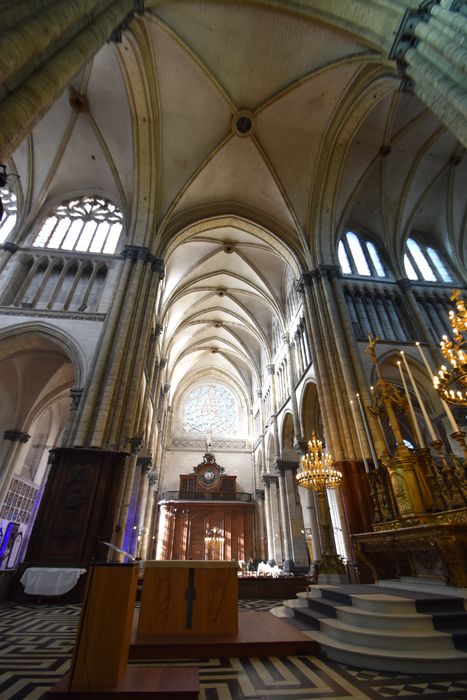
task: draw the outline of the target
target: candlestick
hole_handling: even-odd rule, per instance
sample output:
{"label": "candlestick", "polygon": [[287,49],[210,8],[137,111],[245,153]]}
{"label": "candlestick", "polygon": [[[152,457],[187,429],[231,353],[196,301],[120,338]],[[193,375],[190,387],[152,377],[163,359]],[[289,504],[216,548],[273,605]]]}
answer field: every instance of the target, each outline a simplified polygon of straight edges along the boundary
{"label": "candlestick", "polygon": [[[454,417],[450,408],[445,401],[441,398],[441,402],[452,429],[454,432],[458,432],[460,429]],[[434,374],[430,366],[423,350],[419,342],[414,343],[417,347],[431,379],[433,382]]]}
{"label": "candlestick", "polygon": [[408,402],[409,409],[412,420],[418,443],[420,448],[425,448],[425,445],[415,414],[411,397],[408,391],[407,385],[403,374],[402,367],[400,361],[397,361],[397,365],[399,369],[400,374],[406,397]]}
{"label": "candlestick", "polygon": [[360,397],[358,393],[356,395],[363,424],[367,440],[375,468],[379,468],[378,460],[375,452],[374,447],[366,417]]}
{"label": "candlestick", "polygon": [[[385,431],[383,427],[383,425],[379,413],[376,417],[377,422],[379,429],[381,439],[384,444],[385,449],[388,454],[389,452],[389,447]],[[370,386],[370,392],[373,397],[374,387]]]}
{"label": "candlestick", "polygon": [[357,438],[359,445],[366,473],[369,473],[370,469],[369,468],[368,462],[365,456],[359,428],[358,423],[356,419],[354,402],[351,399],[350,402],[351,408],[354,419],[354,423],[356,430]]}
{"label": "candlestick", "polygon": [[430,434],[431,440],[434,441],[438,439],[437,435],[428,416],[425,406],[422,400],[416,384],[413,377],[403,351],[400,352],[402,357],[406,370],[412,385],[412,387],[417,398],[424,419]]}

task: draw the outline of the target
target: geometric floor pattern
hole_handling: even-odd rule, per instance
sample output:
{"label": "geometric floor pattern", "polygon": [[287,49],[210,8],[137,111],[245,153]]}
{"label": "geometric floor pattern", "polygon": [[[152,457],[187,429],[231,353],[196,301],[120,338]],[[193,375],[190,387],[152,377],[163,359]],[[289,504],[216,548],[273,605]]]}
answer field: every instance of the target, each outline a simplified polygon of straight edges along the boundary
{"label": "geometric floor pattern", "polygon": [[[195,665],[199,668],[200,700],[249,700],[257,697],[263,700],[328,700],[407,698],[425,697],[431,700],[467,700],[467,668],[465,676],[421,676],[361,670],[312,656],[191,660],[183,661],[137,662],[146,666],[172,666]],[[52,686],[68,669],[80,612],[80,605],[18,604],[5,602],[0,604],[0,700],[38,700],[46,689]],[[281,601],[240,600],[239,609],[264,611],[281,603]]]}

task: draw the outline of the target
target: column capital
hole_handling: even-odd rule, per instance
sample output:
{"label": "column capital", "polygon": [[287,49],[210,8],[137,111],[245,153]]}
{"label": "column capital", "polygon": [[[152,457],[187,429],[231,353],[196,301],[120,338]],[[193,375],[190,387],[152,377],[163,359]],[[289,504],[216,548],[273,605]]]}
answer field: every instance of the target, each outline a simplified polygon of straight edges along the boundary
{"label": "column capital", "polygon": [[158,336],[162,335],[164,329],[163,324],[160,323],[156,323],[155,330],[155,335]]}
{"label": "column capital", "polygon": [[412,284],[410,280],[403,278],[398,280],[397,279],[396,283],[401,290],[405,292],[408,291],[412,290]]}
{"label": "column capital", "polygon": [[166,367],[168,363],[168,359],[166,358],[161,358],[160,361],[160,366],[161,368],[165,368]]}
{"label": "column capital", "polygon": [[69,391],[71,403],[70,410],[76,410],[78,409],[83,392],[83,388],[77,387],[72,387]]}
{"label": "column capital", "polygon": [[261,475],[261,480],[265,487],[265,488],[269,489],[271,484],[272,483],[273,483],[277,484],[278,480],[278,479],[277,475],[272,474],[265,472],[264,471]]}
{"label": "column capital", "polygon": [[151,263],[152,261],[152,270],[153,272],[157,272],[159,274],[159,278],[160,280],[164,279],[165,275],[165,267],[164,260],[160,258],[155,258],[153,257]]}
{"label": "column capital", "polygon": [[284,332],[281,337],[282,340],[285,345],[290,345],[290,337],[288,332]]}
{"label": "column capital", "polygon": [[14,430],[4,430],[4,439],[12,441],[16,441],[22,443],[27,443],[31,436],[23,431],[12,429]]}
{"label": "column capital", "polygon": [[274,466],[278,472],[282,475],[284,475],[286,471],[291,471],[293,472],[297,470],[299,466],[299,462],[297,461],[288,460],[276,459],[274,463]]}
{"label": "column capital", "polygon": [[312,273],[308,271],[302,273],[298,281],[296,286],[297,292],[302,293],[304,292],[304,288],[306,287],[310,288],[312,283]]}
{"label": "column capital", "polygon": [[266,369],[269,375],[273,375],[275,371],[275,367],[274,363],[269,363],[271,364],[266,365]]}
{"label": "column capital", "polygon": [[142,474],[149,474],[150,471],[152,466],[152,456],[150,455],[144,455],[142,456],[138,456],[137,461],[137,465],[141,467]]}
{"label": "column capital", "polygon": [[142,260],[144,262],[149,262],[153,263],[155,260],[154,256],[151,254],[149,248],[141,246],[131,245],[126,245],[122,251],[121,256],[124,259],[130,259],[134,261]]}
{"label": "column capital", "polygon": [[262,398],[262,389],[257,389],[256,392],[256,394],[258,398]]}
{"label": "column capital", "polygon": [[8,252],[12,254],[16,253],[19,249],[19,246],[13,242],[9,241],[5,241],[3,245],[3,249]]}
{"label": "column capital", "polygon": [[333,265],[326,265],[322,264],[315,268],[309,272],[311,279],[326,279],[330,280],[334,278],[338,278],[341,276],[340,267]]}
{"label": "column capital", "polygon": [[143,436],[141,435],[137,435],[129,438],[128,441],[130,443],[131,453],[135,454],[141,450],[143,445]]}

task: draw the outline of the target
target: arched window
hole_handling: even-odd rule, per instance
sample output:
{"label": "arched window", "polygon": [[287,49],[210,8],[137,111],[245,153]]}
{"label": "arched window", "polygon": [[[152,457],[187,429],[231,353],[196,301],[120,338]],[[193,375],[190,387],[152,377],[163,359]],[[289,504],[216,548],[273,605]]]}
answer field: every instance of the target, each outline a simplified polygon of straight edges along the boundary
{"label": "arched window", "polygon": [[347,231],[342,237],[339,243],[338,250],[338,259],[341,270],[344,275],[356,275],[361,276],[385,278],[387,274],[380,256],[375,245],[372,241],[364,239],[352,231]]}
{"label": "arched window", "polygon": [[453,279],[444,262],[438,253],[433,247],[425,245],[412,238],[408,238],[406,245],[406,251],[404,255],[404,264],[407,277],[412,280],[417,280],[442,283],[451,283]]}
{"label": "arched window", "polygon": [[183,430],[187,432],[208,433],[225,434],[232,435],[237,433],[237,401],[232,392],[219,384],[205,384],[190,391],[185,400],[183,410]]}
{"label": "arched window", "polygon": [[113,254],[115,250],[122,231],[123,219],[121,211],[112,203],[108,200],[96,197],[83,197],[62,203],[47,217],[34,241],[32,246],[85,252]]}
{"label": "arched window", "polygon": [[0,188],[0,197],[3,207],[3,216],[0,222],[0,244],[4,242],[15,225],[17,218],[17,199],[15,194],[7,187]]}

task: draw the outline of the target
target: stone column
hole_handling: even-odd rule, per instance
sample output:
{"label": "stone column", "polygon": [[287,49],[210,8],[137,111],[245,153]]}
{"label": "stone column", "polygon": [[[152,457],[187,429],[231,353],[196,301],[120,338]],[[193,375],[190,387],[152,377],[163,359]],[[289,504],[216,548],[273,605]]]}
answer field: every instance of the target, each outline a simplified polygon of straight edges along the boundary
{"label": "stone column", "polygon": [[306,509],[308,514],[309,522],[306,527],[310,526],[314,560],[319,560],[321,556],[322,548],[320,536],[319,520],[317,514],[317,509],[316,496],[314,492],[308,489],[304,489],[306,501]]}
{"label": "stone column", "polygon": [[307,557],[306,544],[303,534],[304,525],[303,514],[296,484],[296,473],[299,465],[296,461],[276,460],[276,467],[279,473],[279,488],[283,490],[280,491],[281,503],[284,502],[282,509],[286,513],[287,519],[287,527],[284,527],[285,553],[285,560],[289,559],[291,568],[307,566]]}
{"label": "stone column", "polygon": [[303,439],[299,411],[295,392],[293,368],[293,359],[289,334],[285,333],[282,337],[282,340],[286,348],[287,363],[288,385],[292,409],[295,437],[295,442],[300,443]]}
{"label": "stone column", "polygon": [[151,531],[154,497],[154,488],[157,481],[157,476],[153,473],[149,471],[148,478],[148,487],[146,497],[146,501],[144,505],[143,521],[143,531],[140,550],[141,550],[141,557],[144,559],[148,558],[148,554],[149,544],[151,540]]}
{"label": "stone column", "polygon": [[267,557],[272,559],[273,545],[273,535],[271,515],[271,502],[270,485],[271,483],[269,475],[263,473],[261,478],[264,485],[264,511],[266,528],[267,548]]}
{"label": "stone column", "polygon": [[133,527],[131,541],[129,552],[135,556],[141,556],[142,540],[144,532],[145,505],[147,500],[149,483],[148,477],[151,467],[152,461],[150,456],[138,456],[136,468],[141,467],[139,486],[135,506],[133,521],[131,525]]}
{"label": "stone column", "polygon": [[275,374],[275,367],[273,363],[268,364],[266,368],[270,377],[271,403],[271,418],[273,430],[274,439],[275,443],[275,456],[277,459],[280,455],[280,446],[278,429],[277,418],[277,402],[276,397]]}
{"label": "stone column", "polygon": [[256,488],[255,492],[257,523],[257,527],[256,531],[257,535],[256,552],[257,559],[266,559],[266,550],[267,538],[265,524],[265,489]]}
{"label": "stone column", "polygon": [[[467,63],[467,18],[461,11],[462,3],[451,2],[449,8],[447,1],[440,4],[433,3],[425,13],[422,7],[414,11],[414,28],[412,32],[414,40],[403,54],[403,60],[406,65],[406,75],[412,82],[413,91],[459,139],[467,148],[467,121],[465,117],[467,110],[467,92],[465,67]],[[458,7],[458,11],[452,11],[454,7]]]}
{"label": "stone column", "polygon": [[304,294],[304,300],[305,320],[307,333],[310,343],[313,364],[316,369],[315,373],[319,404],[320,404],[326,435],[329,436],[330,448],[332,452],[334,444],[333,440],[339,433],[334,410],[332,391],[325,359],[325,350],[323,346],[320,327],[316,311],[316,307],[311,288],[312,278],[310,273],[306,273],[302,275],[300,282],[300,288]]}
{"label": "stone column", "polygon": [[[114,0],[110,3],[103,0],[81,0],[71,3],[62,1],[24,21],[26,31],[13,29],[1,37],[7,45],[7,54],[12,57],[8,72],[12,86],[7,85],[9,92],[4,95],[0,102],[2,117],[0,124],[0,161],[5,162],[74,77],[110,37],[114,29],[127,18],[132,16],[133,0]],[[63,37],[63,44],[59,50],[51,51],[55,41],[54,32]],[[70,27],[81,29],[70,39]],[[27,61],[28,53],[35,57],[37,65],[34,60]],[[92,6],[101,12],[89,12]],[[58,22],[58,30],[53,29]],[[70,25],[66,31],[65,24]]]}
{"label": "stone column", "polygon": [[[142,446],[141,436],[136,436],[130,439],[131,445],[131,453],[128,457],[126,466],[118,512],[115,522],[113,543],[121,549],[123,543],[133,487],[136,470],[137,458],[137,454]],[[115,561],[122,561],[122,555],[116,552]]]}

